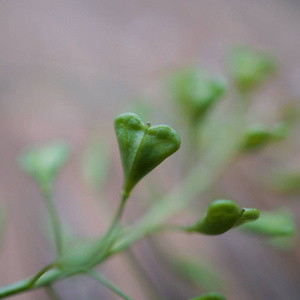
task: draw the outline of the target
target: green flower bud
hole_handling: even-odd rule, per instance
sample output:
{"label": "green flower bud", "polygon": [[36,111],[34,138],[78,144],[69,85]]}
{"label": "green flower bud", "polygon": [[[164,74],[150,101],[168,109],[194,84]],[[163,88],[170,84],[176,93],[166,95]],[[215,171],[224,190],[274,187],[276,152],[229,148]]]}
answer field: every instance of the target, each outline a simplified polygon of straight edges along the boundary
{"label": "green flower bud", "polygon": [[128,196],[135,185],[146,175],[168,157],[179,149],[181,143],[180,138],[174,129],[165,125],[151,126],[148,122],[146,125],[138,115],[131,113],[123,113],[115,119],[115,130],[117,137],[120,151],[124,174],[123,193]]}
{"label": "green flower bud", "polygon": [[218,235],[224,233],[232,228],[232,227],[241,225],[247,222],[255,220],[259,217],[259,212],[255,209],[248,209],[244,208],[242,209],[237,206],[233,201],[229,200],[216,200],[209,205],[206,215],[202,218],[194,225],[191,227],[187,227],[186,230],[188,232],[197,232],[209,235]]}
{"label": "green flower bud", "polygon": [[226,86],[225,81],[221,76],[210,76],[203,70],[195,68],[187,68],[180,71],[171,78],[170,83],[170,87],[175,98],[181,106],[182,110],[186,113],[187,117],[193,122],[200,121],[208,111],[221,97],[224,94]]}
{"label": "green flower bud", "polygon": [[19,160],[19,164],[22,170],[31,176],[37,181],[39,185],[44,186],[50,184],[54,179],[57,174],[66,162],[69,156],[69,148],[66,144],[58,143],[50,146],[39,147],[31,149],[26,151],[21,155]]}
{"label": "green flower bud", "polygon": [[255,88],[269,76],[275,69],[275,65],[273,59],[268,55],[264,53],[259,52],[252,49],[241,47],[234,50],[230,58],[230,65],[231,71],[235,84],[240,91],[247,92],[252,90]]}
{"label": "green flower bud", "polygon": [[243,212],[241,216],[237,221],[234,226],[236,227],[252,221],[254,221],[258,219],[260,215],[260,213],[257,209],[251,208],[243,208]]}
{"label": "green flower bud", "polygon": [[243,150],[247,151],[256,149],[262,147],[268,143],[271,140],[272,136],[268,129],[264,126],[259,124],[255,124],[251,126],[250,125],[248,129],[247,127],[243,149]]}
{"label": "green flower bud", "polygon": [[210,293],[208,293],[198,297],[190,299],[191,300],[226,300],[226,298],[222,295],[220,293],[212,292]]}
{"label": "green flower bud", "polygon": [[249,126],[246,130],[244,141],[242,146],[242,150],[245,151],[251,151],[259,149],[263,147],[272,141],[278,140],[283,138],[287,136],[288,132],[288,129],[285,123],[281,122],[275,124],[270,128],[266,127],[265,125],[259,124],[253,124]]}

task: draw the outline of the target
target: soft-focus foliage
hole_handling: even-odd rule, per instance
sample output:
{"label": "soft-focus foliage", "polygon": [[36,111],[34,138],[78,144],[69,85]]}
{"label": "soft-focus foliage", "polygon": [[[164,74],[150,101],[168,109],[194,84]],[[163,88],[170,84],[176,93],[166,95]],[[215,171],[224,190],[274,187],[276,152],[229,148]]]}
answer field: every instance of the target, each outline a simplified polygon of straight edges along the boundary
{"label": "soft-focus foliage", "polygon": [[295,233],[295,224],[293,216],[290,211],[282,210],[278,211],[262,211],[260,218],[256,222],[245,224],[242,228],[245,230],[249,231],[270,237],[283,236],[289,236]]}
{"label": "soft-focus foliage", "polygon": [[253,124],[248,127],[245,134],[245,139],[241,149],[244,151],[248,151],[257,150],[269,144],[273,141],[279,140],[287,136],[288,132],[288,129],[286,125],[287,124],[281,123],[274,124],[271,128],[265,126],[261,124]]}
{"label": "soft-focus foliage", "polygon": [[264,81],[275,69],[275,65],[274,61],[268,54],[264,53],[248,48],[244,47],[234,49],[230,58],[230,63],[231,73],[234,81],[238,89],[244,92],[251,91]]}
{"label": "soft-focus foliage", "polygon": [[48,146],[40,147],[33,148],[23,153],[19,160],[20,166],[24,171],[30,175],[42,186],[52,183],[55,177],[60,170],[66,162],[69,156],[69,147],[64,143],[59,143]]}
{"label": "soft-focus foliage", "polygon": [[[223,77],[211,75],[201,68],[191,67],[182,69],[172,75],[169,81],[169,87],[174,101],[178,106],[177,115],[172,113],[171,118],[179,120],[177,129],[184,132],[185,152],[178,156],[179,161],[164,173],[171,177],[176,172],[176,183],[170,193],[163,195],[163,189],[159,191],[159,186],[149,185],[151,190],[149,198],[155,198],[152,205],[144,212],[142,217],[129,226],[124,226],[121,221],[130,193],[138,182],[167,158],[179,149],[181,140],[176,131],[167,125],[152,126],[135,113],[124,113],[116,117],[114,123],[123,169],[123,189],[115,188],[121,195],[119,204],[106,230],[101,232],[93,239],[79,236],[75,231],[70,230],[68,235],[64,232],[67,223],[56,210],[54,181],[69,157],[69,148],[64,142],[25,151],[20,158],[20,165],[24,172],[32,176],[40,186],[50,218],[56,250],[56,258],[32,278],[0,288],[0,299],[39,287],[49,286],[56,280],[83,273],[97,280],[122,298],[133,300],[93,269],[115,254],[126,250],[143,237],[169,231],[187,233],[196,233],[195,238],[201,239],[198,234],[211,235],[219,235],[239,226],[245,231],[264,236],[264,240],[276,247],[286,250],[293,246],[295,241],[295,221],[292,213],[286,210],[270,211],[263,211],[261,215],[257,208],[239,208],[240,198],[236,203],[231,200],[216,200],[211,202],[205,214],[197,212],[202,217],[188,227],[173,223],[172,217],[189,208],[189,204],[206,193],[212,197],[215,186],[219,194],[223,188],[217,182],[225,172],[237,159],[244,159],[246,153],[259,150],[279,140],[284,141],[293,131],[299,115],[289,109],[280,113],[270,127],[261,123],[247,125],[249,108],[252,92],[266,80],[274,69],[274,62],[268,55],[248,48],[237,48],[230,57],[230,69],[233,81],[230,86],[228,98],[222,99],[226,86]],[[167,268],[191,287],[203,292],[222,289],[220,274],[205,263],[189,257],[184,252],[177,256],[178,249],[167,246],[154,240],[151,244],[165,260]],[[88,146],[84,153],[82,169],[85,181],[98,193],[104,192],[108,199],[110,193],[106,187],[114,166],[110,161],[113,154],[105,143],[94,139]],[[150,285],[149,299],[161,299],[160,292],[133,255],[133,265],[139,277],[143,277],[142,287]],[[299,174],[297,172],[278,179],[277,188],[284,191],[298,191],[300,183]],[[152,109],[148,104],[136,102],[132,109],[150,119]],[[213,291],[189,300],[225,300],[224,296]],[[0,238],[3,219],[0,212]],[[103,204],[105,215],[108,210],[109,205]],[[157,182],[161,179],[158,171]]]}
{"label": "soft-focus foliage", "polygon": [[224,94],[226,86],[225,81],[222,77],[209,75],[208,73],[201,69],[193,68],[186,68],[174,74],[169,81],[169,84],[174,97],[179,104],[182,111],[186,114],[189,121],[193,123],[196,123],[202,119],[205,115],[221,97]]}

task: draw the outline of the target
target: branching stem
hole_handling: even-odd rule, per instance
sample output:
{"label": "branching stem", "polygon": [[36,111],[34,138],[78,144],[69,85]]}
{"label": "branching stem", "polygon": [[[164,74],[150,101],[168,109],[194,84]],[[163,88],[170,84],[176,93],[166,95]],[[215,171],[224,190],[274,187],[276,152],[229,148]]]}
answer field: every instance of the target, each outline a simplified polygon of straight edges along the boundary
{"label": "branching stem", "polygon": [[43,268],[35,275],[33,277],[31,280],[30,282],[29,280],[28,287],[29,289],[33,287],[38,280],[48,271],[52,269],[55,265],[56,264],[50,263],[52,264],[47,265]]}

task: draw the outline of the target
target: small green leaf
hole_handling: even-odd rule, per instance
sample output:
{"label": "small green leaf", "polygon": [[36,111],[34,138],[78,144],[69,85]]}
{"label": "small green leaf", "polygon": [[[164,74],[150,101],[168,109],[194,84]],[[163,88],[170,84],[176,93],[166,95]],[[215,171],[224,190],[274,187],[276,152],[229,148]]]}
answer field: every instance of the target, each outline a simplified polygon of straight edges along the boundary
{"label": "small green leaf", "polygon": [[198,297],[190,299],[188,300],[226,300],[226,299],[223,295],[219,293],[211,292],[212,293],[208,293]]}
{"label": "small green leaf", "polygon": [[271,142],[285,137],[288,133],[288,129],[285,125],[284,123],[280,122],[275,124],[270,128],[269,128],[262,124],[253,124],[248,127],[246,131],[244,141],[242,146],[242,150],[245,151],[251,151],[255,150],[260,149]]}
{"label": "small green leaf", "polygon": [[146,175],[168,157],[179,149],[180,145],[180,138],[174,129],[165,125],[151,126],[148,122],[146,125],[138,115],[131,113],[123,113],[115,119],[115,129],[119,145],[120,151],[124,174],[123,192],[127,195],[129,195],[134,186]]}
{"label": "small green leaf", "polygon": [[212,76],[206,73],[204,70],[196,68],[186,68],[176,73],[171,77],[169,85],[174,97],[181,106],[182,109],[193,123],[199,121],[208,111],[221,97],[224,94],[226,86],[225,81],[221,76]]}
{"label": "small green leaf", "polygon": [[269,75],[273,73],[275,66],[273,59],[267,54],[244,47],[240,47],[235,49],[232,53],[230,57],[230,67],[231,71],[235,84],[240,91],[247,92],[252,90],[255,88],[266,79]]}
{"label": "small green leaf", "polygon": [[46,185],[52,182],[57,174],[66,162],[69,156],[69,148],[66,144],[62,143],[58,143],[53,145],[34,148],[26,151],[20,156],[19,163],[22,170],[27,173],[31,176],[41,185]]}
{"label": "small green leaf", "polygon": [[243,229],[251,232],[260,234],[268,237],[285,236],[289,236],[295,234],[295,223],[293,215],[288,211],[278,210],[280,211],[265,211],[261,212],[260,218],[256,222],[245,224],[243,227]]}
{"label": "small green leaf", "polygon": [[187,227],[186,230],[188,232],[197,232],[209,235],[218,235],[224,233],[232,228],[232,227],[241,225],[247,222],[256,220],[259,216],[259,212],[255,209],[242,209],[237,206],[233,201],[229,200],[216,200],[209,205],[206,215],[202,218],[194,225],[191,227]]}
{"label": "small green leaf", "polygon": [[249,127],[246,132],[245,141],[243,146],[243,150],[246,151],[252,150],[263,147],[265,145],[271,140],[272,136],[268,129],[263,126],[256,124]]}

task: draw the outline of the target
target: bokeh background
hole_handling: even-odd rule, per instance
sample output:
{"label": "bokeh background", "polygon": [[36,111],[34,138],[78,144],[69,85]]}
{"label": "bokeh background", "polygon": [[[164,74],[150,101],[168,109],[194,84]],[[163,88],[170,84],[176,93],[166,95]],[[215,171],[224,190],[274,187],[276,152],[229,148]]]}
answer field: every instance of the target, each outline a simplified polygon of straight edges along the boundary
{"label": "bokeh background", "polygon": [[[97,235],[107,227],[107,216],[101,204],[116,207],[122,175],[112,121],[116,115],[129,109],[138,99],[152,108],[154,122],[171,124],[176,130],[176,122],[162,86],[163,79],[170,70],[186,64],[199,63],[214,72],[226,73],[226,56],[233,45],[249,45],[271,52],[280,68],[272,83],[261,93],[252,106],[253,117],[267,122],[274,119],[278,107],[286,101],[300,96],[300,2],[296,0],[267,0],[185,1],[169,0],[157,1],[135,0],[125,1],[83,0],[34,0],[20,1],[10,0],[0,2],[0,198],[8,217],[2,239],[0,255],[0,284],[4,285],[28,276],[49,262],[54,254],[45,235],[45,208],[37,187],[18,169],[17,160],[20,151],[28,146],[60,140],[68,140],[73,148],[71,161],[58,180],[55,192],[55,202],[62,217],[76,233],[90,237]],[[166,253],[176,248],[196,260],[217,270],[220,281],[212,275],[211,282],[231,300],[300,299],[300,252],[296,242],[294,248],[287,252],[267,245],[262,239],[236,231],[232,231],[222,236],[213,238],[185,237],[172,234],[169,238],[173,246],[168,246],[167,238],[160,241]],[[243,205],[254,206],[261,209],[288,207],[297,215],[299,211],[299,196],[281,196],[264,191],[253,179],[274,156],[268,155],[253,155],[233,166],[224,177],[216,194],[222,193]],[[183,300],[206,291],[205,286],[194,287],[184,282],[164,263],[158,250],[144,240],[133,247],[134,252],[165,299]],[[105,193],[97,193],[86,184],[82,175],[82,159],[87,144],[98,139],[109,148],[111,162]],[[119,255],[103,265],[100,270],[132,297],[139,300],[148,299],[126,255]],[[55,284],[55,288],[66,299],[119,299],[93,280],[83,277],[76,277]],[[276,157],[289,165],[300,165],[300,137],[296,134],[289,146],[276,152]],[[126,210],[125,221],[132,222],[138,216],[137,194],[144,195],[142,183]],[[43,290],[12,297],[12,299],[48,299]],[[168,191],[177,179],[161,181],[164,190]],[[166,169],[177,159],[166,162]]]}

